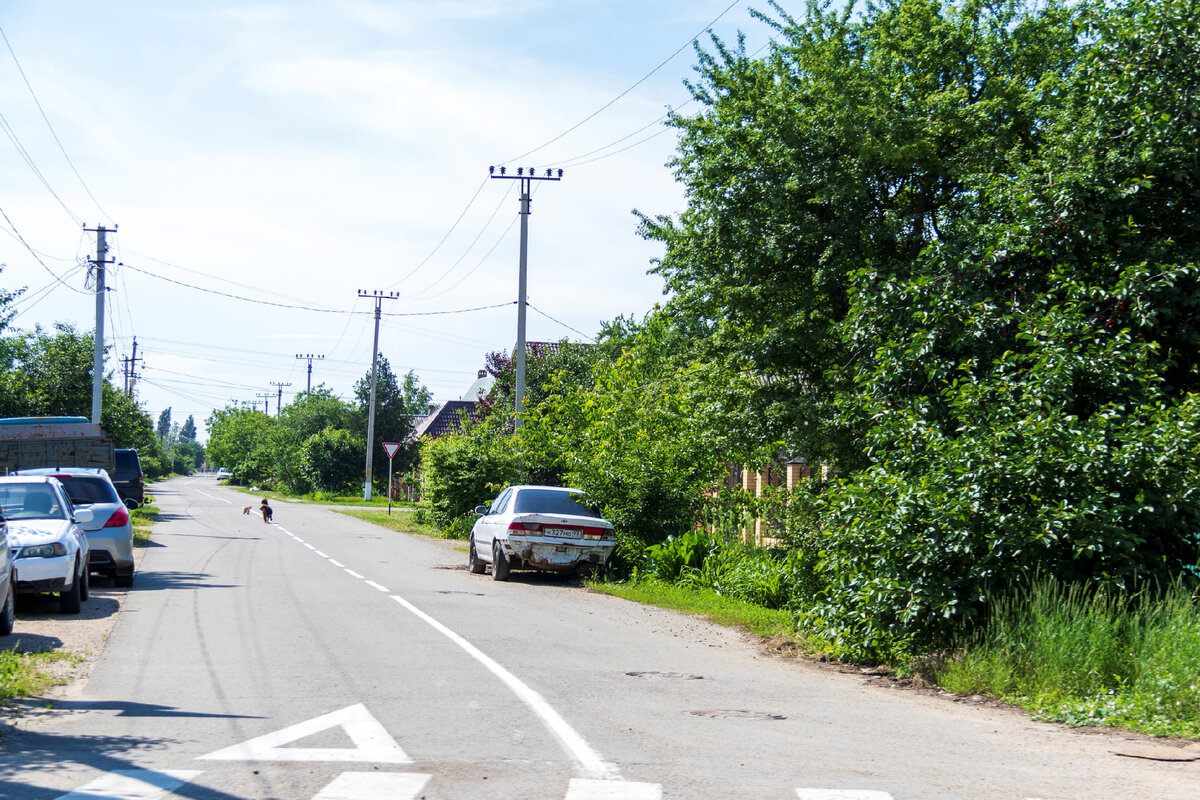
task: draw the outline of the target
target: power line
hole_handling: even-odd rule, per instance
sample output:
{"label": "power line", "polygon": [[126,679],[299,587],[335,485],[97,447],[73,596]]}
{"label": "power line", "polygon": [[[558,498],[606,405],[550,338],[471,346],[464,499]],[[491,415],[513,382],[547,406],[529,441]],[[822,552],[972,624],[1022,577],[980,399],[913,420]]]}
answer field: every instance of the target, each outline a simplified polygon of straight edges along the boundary
{"label": "power line", "polygon": [[455,221],[446,233],[430,253],[407,274],[392,284],[393,288],[404,282],[422,268],[442,246],[457,227],[480,194],[484,186],[488,182],[486,176],[477,188],[475,192]]}
{"label": "power line", "polygon": [[523,159],[532,154],[541,150],[569,134],[588,122],[610,107],[648,79],[687,48],[738,4],[742,1],[735,0],[731,4],[661,63],[621,93],[582,120],[556,136],[540,145],[520,155],[499,163],[507,165]]}
{"label": "power line", "polygon": [[596,341],[592,337],[574,328],[542,311],[531,304],[527,302],[526,306],[544,317],[577,334],[592,342]]}
{"label": "power line", "polygon": [[42,268],[57,281],[71,290],[81,294],[91,294],[91,293],[71,286],[64,281],[47,266],[19,232],[5,211],[0,206],[0,213],[8,224],[12,233],[23,246],[31,253]]}

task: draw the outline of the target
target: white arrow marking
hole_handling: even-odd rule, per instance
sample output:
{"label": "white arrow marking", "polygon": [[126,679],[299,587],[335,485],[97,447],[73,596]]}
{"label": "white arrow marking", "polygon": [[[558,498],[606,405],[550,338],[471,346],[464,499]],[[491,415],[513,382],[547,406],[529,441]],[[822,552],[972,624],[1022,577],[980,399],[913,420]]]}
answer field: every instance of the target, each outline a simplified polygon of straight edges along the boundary
{"label": "white arrow marking", "polygon": [[[361,703],[337,711],[197,758],[201,760],[366,762],[397,764],[405,764],[413,762],[383,727]],[[282,746],[335,727],[341,727],[354,744],[354,748],[286,748]]]}
{"label": "white arrow marking", "polygon": [[154,800],[163,797],[201,773],[194,770],[168,770],[160,771],[138,770],[117,770],[103,776],[68,794],[60,796],[57,800]]}
{"label": "white arrow marking", "polygon": [[340,775],[323,789],[313,800],[415,800],[425,785],[433,777],[428,774],[386,773],[361,773],[347,772]]}
{"label": "white arrow marking", "polygon": [[662,800],[662,788],[660,784],[655,784],[608,780],[571,779],[565,800]]}
{"label": "white arrow marking", "polygon": [[886,792],[869,790],[844,790],[822,789],[805,789],[797,788],[796,792],[800,800],[893,800],[892,795]]}

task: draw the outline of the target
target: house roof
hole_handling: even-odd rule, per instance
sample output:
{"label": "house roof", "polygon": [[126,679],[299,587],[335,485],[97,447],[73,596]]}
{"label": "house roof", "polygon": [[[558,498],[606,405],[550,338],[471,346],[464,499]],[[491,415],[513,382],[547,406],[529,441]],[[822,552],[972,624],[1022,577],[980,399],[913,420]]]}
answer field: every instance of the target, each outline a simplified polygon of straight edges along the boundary
{"label": "house roof", "polygon": [[438,409],[420,423],[414,431],[413,436],[418,439],[423,437],[436,438],[460,430],[460,412],[465,411],[470,416],[474,416],[476,400],[452,400],[446,402]]}

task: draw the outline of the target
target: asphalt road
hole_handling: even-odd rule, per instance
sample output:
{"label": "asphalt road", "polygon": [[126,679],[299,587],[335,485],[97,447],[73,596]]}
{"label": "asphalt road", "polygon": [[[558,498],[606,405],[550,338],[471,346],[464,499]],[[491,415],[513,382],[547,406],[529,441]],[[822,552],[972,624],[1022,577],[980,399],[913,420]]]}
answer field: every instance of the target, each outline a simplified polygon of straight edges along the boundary
{"label": "asphalt road", "polygon": [[241,513],[249,498],[201,477],[156,485],[161,523],[90,680],[62,711],[0,739],[0,797],[24,800],[190,798],[194,800],[374,800],[512,798],[615,800],[726,798],[828,800],[1189,798],[1200,796],[1200,762],[1149,760],[1179,752],[1116,735],[1076,732],[1033,722],[1012,711],[963,706],[934,697],[870,687],[861,679],[762,654],[755,644],[716,626],[588,591],[548,576],[517,572],[507,584],[467,573],[461,544],[400,535],[314,506],[277,503],[274,525]]}

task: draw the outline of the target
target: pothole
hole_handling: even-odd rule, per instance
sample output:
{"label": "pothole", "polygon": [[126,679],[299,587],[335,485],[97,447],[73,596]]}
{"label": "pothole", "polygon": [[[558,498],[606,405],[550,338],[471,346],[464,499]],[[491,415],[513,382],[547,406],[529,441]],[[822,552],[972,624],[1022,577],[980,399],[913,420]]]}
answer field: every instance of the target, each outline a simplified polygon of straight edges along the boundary
{"label": "pothole", "polygon": [[719,710],[697,710],[686,712],[692,715],[709,718],[726,719],[745,719],[768,720],[785,720],[786,716],[757,711],[741,710]]}
{"label": "pothole", "polygon": [[694,674],[674,672],[652,671],[632,671],[624,673],[628,676],[643,678],[662,678],[692,680],[704,680],[703,676]]}

